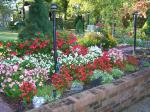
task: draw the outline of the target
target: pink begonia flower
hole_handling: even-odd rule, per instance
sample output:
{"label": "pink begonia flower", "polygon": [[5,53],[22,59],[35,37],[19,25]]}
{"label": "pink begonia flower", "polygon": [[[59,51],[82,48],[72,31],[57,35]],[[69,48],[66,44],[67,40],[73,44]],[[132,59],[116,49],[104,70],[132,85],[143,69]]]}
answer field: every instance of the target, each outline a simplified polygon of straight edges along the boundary
{"label": "pink begonia flower", "polygon": [[13,68],[14,72],[15,72],[19,69],[19,65],[14,65]]}
{"label": "pink begonia flower", "polygon": [[3,89],[0,89],[0,93],[3,93],[4,92]]}

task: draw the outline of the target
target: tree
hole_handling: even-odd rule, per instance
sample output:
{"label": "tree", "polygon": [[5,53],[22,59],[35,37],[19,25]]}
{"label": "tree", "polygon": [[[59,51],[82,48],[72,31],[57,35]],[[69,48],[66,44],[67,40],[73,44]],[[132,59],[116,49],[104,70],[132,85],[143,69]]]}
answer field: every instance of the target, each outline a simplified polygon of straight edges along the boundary
{"label": "tree", "polygon": [[150,36],[150,9],[148,9],[146,13],[147,19],[145,24],[143,28],[144,31],[147,36]]}
{"label": "tree", "polygon": [[27,38],[31,38],[32,36],[33,35],[38,32],[43,33],[45,35],[50,35],[52,32],[51,23],[50,25],[49,16],[49,11],[47,6],[44,1],[45,0],[35,0],[35,2],[33,2],[33,3],[30,7],[29,12],[29,16],[26,20],[26,25],[24,29],[20,32],[19,37]]}
{"label": "tree", "polygon": [[0,22],[1,20],[1,25],[4,27],[8,27],[9,21],[10,23],[10,18],[12,11],[11,6],[11,2],[13,1],[4,0],[0,2],[0,18],[1,16],[0,20],[1,18]]}

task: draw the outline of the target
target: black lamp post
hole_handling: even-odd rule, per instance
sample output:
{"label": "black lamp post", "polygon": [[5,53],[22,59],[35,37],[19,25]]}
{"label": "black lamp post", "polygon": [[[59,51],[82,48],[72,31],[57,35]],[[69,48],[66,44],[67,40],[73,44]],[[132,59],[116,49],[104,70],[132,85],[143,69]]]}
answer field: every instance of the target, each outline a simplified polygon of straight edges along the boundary
{"label": "black lamp post", "polygon": [[136,37],[137,25],[137,18],[138,12],[136,12],[133,14],[134,20],[134,24],[133,22],[134,26],[133,30],[134,34],[134,48],[133,52],[135,55],[136,49]]}
{"label": "black lamp post", "polygon": [[89,25],[89,23],[90,13],[88,11],[87,16],[87,25]]}
{"label": "black lamp post", "polygon": [[53,43],[54,57],[54,64],[55,74],[57,71],[57,49],[56,36],[56,16],[55,12],[57,8],[57,5],[53,3],[52,3],[50,8],[51,8],[52,15],[53,19]]}

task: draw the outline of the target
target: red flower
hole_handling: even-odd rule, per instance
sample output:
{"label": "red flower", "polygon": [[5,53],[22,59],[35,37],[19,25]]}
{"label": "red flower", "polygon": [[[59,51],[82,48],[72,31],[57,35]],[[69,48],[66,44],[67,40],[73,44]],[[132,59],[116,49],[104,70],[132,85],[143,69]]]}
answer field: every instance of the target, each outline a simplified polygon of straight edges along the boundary
{"label": "red flower", "polygon": [[121,69],[125,69],[123,68],[125,67],[122,61],[120,60],[116,60],[116,63],[115,61],[114,66],[116,66]]}
{"label": "red flower", "polygon": [[42,32],[37,32],[38,35],[42,34],[40,33]]}
{"label": "red flower", "polygon": [[100,57],[94,60],[94,64],[96,67],[96,69],[100,69],[101,70],[110,72],[112,69],[112,65],[109,57],[106,52],[105,52],[102,57]]}
{"label": "red flower", "polygon": [[16,56],[17,54],[17,52],[10,52],[10,54]]}
{"label": "red flower", "polygon": [[7,48],[13,45],[11,44],[13,43],[8,42],[6,45]]}
{"label": "red flower", "polygon": [[4,43],[0,42],[0,47],[4,45],[2,44]]}
{"label": "red flower", "polygon": [[62,48],[63,44],[64,44],[64,40],[62,39],[57,39],[57,44],[58,48]]}
{"label": "red flower", "polygon": [[56,36],[60,36],[61,35],[57,32],[56,31]]}
{"label": "red flower", "polygon": [[76,42],[77,40],[77,38],[75,37],[68,42],[71,44],[72,44]]}
{"label": "red flower", "polygon": [[32,44],[32,46],[31,44],[29,48],[34,50],[35,49],[38,47],[36,44]]}
{"label": "red flower", "polygon": [[19,88],[21,92],[20,98],[21,97],[23,99],[25,99],[29,104],[31,100],[31,99],[37,92],[37,90],[33,84],[28,82],[23,82],[23,85]]}
{"label": "red flower", "polygon": [[34,41],[34,43],[38,43],[39,42],[39,38],[36,38]]}
{"label": "red flower", "polygon": [[24,44],[19,44],[19,48],[22,49],[24,48]]}
{"label": "red flower", "polygon": [[127,62],[130,64],[134,65],[138,65],[139,62],[138,61],[136,58],[136,57],[129,55],[127,57]]}

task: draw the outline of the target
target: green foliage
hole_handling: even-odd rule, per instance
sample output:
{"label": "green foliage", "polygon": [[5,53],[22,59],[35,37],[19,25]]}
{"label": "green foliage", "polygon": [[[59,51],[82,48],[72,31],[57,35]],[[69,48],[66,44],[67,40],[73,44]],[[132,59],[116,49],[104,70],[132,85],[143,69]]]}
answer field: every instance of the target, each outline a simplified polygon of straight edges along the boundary
{"label": "green foliage", "polygon": [[[118,38],[117,41],[119,44],[123,44],[134,45],[134,38],[126,37],[122,37],[124,38]],[[141,39],[137,39],[136,42],[136,46],[142,47],[145,46],[145,41]]]}
{"label": "green foliage", "polygon": [[83,33],[84,31],[84,24],[82,20],[79,20],[76,24],[76,32],[79,33]]}
{"label": "green foliage", "polygon": [[20,68],[27,69],[31,69],[35,68],[35,64],[31,62],[29,61],[31,60],[27,60],[23,61],[21,64],[20,62],[20,66],[19,64]]}
{"label": "green foliage", "polygon": [[106,49],[114,47],[118,44],[117,43],[116,39],[109,34],[107,34],[104,32],[100,33],[102,32],[96,33],[97,32],[93,32],[89,33],[85,34],[86,35],[82,38],[78,39],[78,42],[79,44],[84,46],[87,47],[98,45],[98,46],[102,44],[103,49]]}
{"label": "green foliage", "polygon": [[115,38],[111,36],[113,35],[109,34],[106,34],[104,38],[102,38],[102,41],[101,41],[103,49],[107,49],[115,47],[117,44],[117,42]]}
{"label": "green foliage", "polygon": [[95,80],[96,79],[101,78],[101,80],[103,84],[107,83],[111,83],[113,80],[113,76],[106,72],[104,72],[100,70],[95,70],[93,76],[92,74],[91,80]]}
{"label": "green foliage", "polygon": [[93,80],[100,78],[103,74],[103,71],[98,70],[94,70],[93,74],[90,79]]}
{"label": "green foliage", "polygon": [[118,78],[122,77],[124,73],[123,74],[123,70],[122,72],[121,70],[117,68],[113,68],[112,71],[112,73],[111,73],[113,77],[114,78]]}
{"label": "green foliage", "polygon": [[[4,94],[5,92],[7,96],[11,98],[19,98],[21,94],[21,92],[19,88],[19,85],[15,83],[12,87],[12,84],[11,82],[7,82],[6,84],[5,82]],[[19,78],[22,73],[22,71],[18,71],[14,73],[13,74],[12,81],[13,83],[13,80],[17,81],[21,80]],[[7,76],[4,76],[5,81],[6,80],[8,80]],[[5,78],[6,78],[7,79],[5,79]],[[0,84],[0,86],[1,86],[1,85]]]}
{"label": "green foliage", "polygon": [[146,13],[147,17],[147,19],[145,25],[144,24],[143,29],[146,35],[149,36],[150,36],[150,9],[148,9]]}
{"label": "green foliage", "polygon": [[13,87],[13,88],[10,89],[9,87],[5,88],[4,93],[6,93],[7,96],[11,98],[19,98],[19,97],[21,93],[20,89],[19,91],[19,87],[16,83]]}
{"label": "green foliage", "polygon": [[103,84],[107,83],[111,83],[113,80],[113,76],[106,72],[104,72],[102,76],[102,82]]}
{"label": "green foliage", "polygon": [[64,28],[67,29],[75,29],[74,23],[74,19],[67,19],[69,20],[64,20]]}
{"label": "green foliage", "polygon": [[134,72],[138,69],[133,65],[129,64],[126,64],[125,67],[125,71],[128,72]]}
{"label": "green foliage", "polygon": [[19,37],[25,38],[28,39],[32,38],[32,35],[38,32],[40,32],[44,34],[44,35],[48,35],[49,36],[52,32],[52,26],[50,21],[49,20],[49,14],[48,7],[44,2],[43,0],[35,0],[35,1],[30,7],[29,13],[29,17],[26,20],[26,25],[24,29],[20,32]]}
{"label": "green foliage", "polygon": [[52,90],[55,88],[51,85],[44,85],[43,87],[39,87],[37,90],[37,96],[46,96],[46,95],[50,96],[52,94]]}
{"label": "green foliage", "polygon": [[91,33],[86,33],[83,38],[79,38],[78,41],[79,44],[86,47],[95,46],[96,45],[100,45],[101,41],[103,37],[103,34],[102,33],[90,32]]}
{"label": "green foliage", "polygon": [[148,61],[144,62],[144,67],[150,67],[150,62],[146,62]]}

